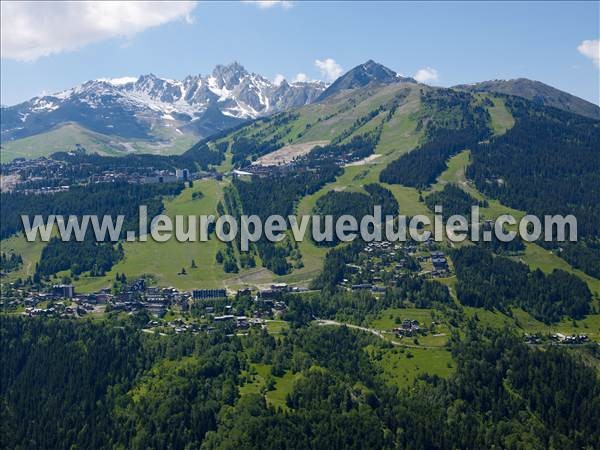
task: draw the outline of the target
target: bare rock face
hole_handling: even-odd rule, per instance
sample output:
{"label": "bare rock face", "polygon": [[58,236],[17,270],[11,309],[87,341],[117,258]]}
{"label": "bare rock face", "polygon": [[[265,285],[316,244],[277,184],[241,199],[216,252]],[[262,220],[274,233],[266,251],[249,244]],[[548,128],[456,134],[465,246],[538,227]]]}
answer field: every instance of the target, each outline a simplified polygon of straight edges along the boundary
{"label": "bare rock face", "polygon": [[371,60],[367,62],[355,67],[340,77],[333,83],[320,95],[319,100],[323,100],[340,92],[365,86],[371,83],[376,83],[385,84],[397,82],[416,82],[414,79],[400,76],[392,70]]}

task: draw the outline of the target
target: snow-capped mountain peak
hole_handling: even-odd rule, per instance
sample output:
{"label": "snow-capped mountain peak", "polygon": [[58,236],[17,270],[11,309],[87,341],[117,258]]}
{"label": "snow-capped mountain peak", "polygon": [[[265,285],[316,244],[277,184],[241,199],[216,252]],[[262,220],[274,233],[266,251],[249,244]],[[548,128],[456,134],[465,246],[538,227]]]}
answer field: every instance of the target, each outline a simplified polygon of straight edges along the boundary
{"label": "snow-capped mountain peak", "polygon": [[235,62],[228,65],[217,65],[209,76],[191,75],[179,81],[147,74],[136,77],[102,78],[88,81],[69,89],[53,94],[34,98],[26,102],[2,109],[2,141],[13,140],[40,133],[67,122],[75,122],[96,132],[152,138],[152,130],[161,125],[172,128],[175,121],[179,130],[187,130],[204,136],[211,131],[203,128],[199,133],[193,122],[200,120],[209,107],[217,109],[224,117],[223,123],[260,117],[310,103],[316,99],[327,86],[321,82],[301,83],[291,83],[283,82],[277,85],[260,75],[248,72],[241,64]]}

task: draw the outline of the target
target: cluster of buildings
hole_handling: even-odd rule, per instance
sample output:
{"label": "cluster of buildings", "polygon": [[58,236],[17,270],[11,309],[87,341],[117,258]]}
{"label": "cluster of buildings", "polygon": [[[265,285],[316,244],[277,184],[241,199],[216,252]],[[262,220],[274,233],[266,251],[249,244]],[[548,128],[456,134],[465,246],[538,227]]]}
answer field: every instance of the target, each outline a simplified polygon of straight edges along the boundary
{"label": "cluster of buildings", "polygon": [[183,292],[171,287],[162,288],[156,287],[148,287],[145,280],[141,278],[125,286],[120,292],[113,296],[109,304],[111,310],[130,312],[140,310],[146,310],[151,314],[158,317],[162,317],[172,305],[179,305],[183,311],[187,311],[189,307],[189,300],[192,295],[188,292]]}
{"label": "cluster of buildings", "polygon": [[584,334],[565,335],[561,333],[555,333],[550,336],[550,340],[564,344],[581,344],[589,342],[589,337]]}
{"label": "cluster of buildings", "polygon": [[186,322],[182,319],[176,319],[163,324],[157,320],[153,320],[149,321],[145,329],[147,331],[155,329],[171,329],[175,334],[188,333],[209,333],[214,332],[217,328],[217,324],[222,323],[226,323],[233,324],[235,329],[242,332],[250,328],[260,328],[265,326],[266,320],[259,318],[249,318],[245,316],[238,316],[230,314],[231,315],[216,316],[213,320],[213,325],[208,323]]}
{"label": "cluster of buildings", "polygon": [[66,306],[63,302],[58,302],[47,308],[26,307],[24,314],[30,317],[40,316],[51,317],[81,317],[92,311],[94,309],[91,305],[79,306],[81,305],[73,306]]}
{"label": "cluster of buildings", "polygon": [[330,152],[322,152],[318,154],[310,153],[303,155],[299,155],[291,159],[283,159],[279,162],[270,164],[268,163],[254,162],[249,165],[239,169],[235,169],[229,174],[234,178],[240,176],[253,176],[262,177],[279,176],[306,171],[311,171],[316,170],[315,167],[320,162],[326,161],[342,167],[354,162],[360,161],[364,157],[338,151],[333,147]]}
{"label": "cluster of buildings", "polygon": [[[339,285],[349,291],[369,291],[379,294],[385,293],[387,287],[393,287],[404,276],[408,273],[412,273],[427,277],[447,277],[450,273],[449,261],[442,250],[428,250],[434,242],[430,241],[417,245],[413,243],[398,243],[386,241],[381,242],[369,242],[364,246],[355,262],[345,264],[344,277]],[[427,263],[431,261],[432,270],[422,270],[422,265]]]}
{"label": "cluster of buildings", "polygon": [[[30,194],[50,194],[67,191],[70,184],[93,184],[122,182],[135,184],[156,183],[168,183],[181,181],[185,182],[214,175],[208,172],[191,172],[186,168],[179,168],[171,170],[160,170],[152,167],[128,166],[116,166],[106,170],[100,170],[88,162],[81,162],[77,160],[56,160],[45,157],[26,160],[22,158],[18,158],[2,166],[2,191]],[[76,152],[68,155],[76,156]]]}
{"label": "cluster of buildings", "polygon": [[448,261],[442,251],[431,251],[430,254],[433,270],[431,274],[435,277],[442,276],[446,276],[449,271]]}
{"label": "cluster of buildings", "polygon": [[226,298],[226,289],[196,289],[192,291],[192,297],[194,300],[198,300],[218,298]]}
{"label": "cluster of buildings", "polygon": [[[238,290],[236,297],[247,296],[252,302],[253,306],[251,310],[239,311],[232,305],[233,298],[222,288],[195,289],[191,291],[181,291],[172,287],[160,287],[148,286],[145,278],[140,278],[123,285],[117,293],[105,288],[93,293],[76,293],[73,284],[56,284],[42,292],[26,292],[22,290],[15,290],[5,304],[11,307],[25,306],[25,314],[30,316],[45,315],[67,315],[80,316],[92,311],[99,313],[113,311],[135,312],[144,310],[158,318],[163,317],[167,311],[175,307],[183,313],[194,309],[193,313],[206,320],[216,322],[236,322],[236,328],[244,329],[261,323],[264,318],[280,317],[285,311],[287,307],[282,294],[306,290],[278,283],[254,293],[249,289]],[[46,308],[39,307],[40,304],[49,306]],[[244,313],[251,313],[251,317],[247,317]]]}
{"label": "cluster of buildings", "polygon": [[[262,289],[258,291],[257,297],[264,299],[272,299],[279,298],[282,294],[292,292],[300,292],[308,290],[306,289],[297,287],[293,287],[289,286],[285,283],[275,283],[271,284],[270,288]],[[248,293],[248,289],[243,292]]]}
{"label": "cluster of buildings", "polygon": [[[136,181],[140,183],[171,183],[181,181],[188,181],[192,179],[192,177],[188,169],[176,169],[175,172],[171,171],[161,170],[160,171],[156,170],[151,174],[139,177]],[[197,174],[195,174],[194,178],[198,178]]]}
{"label": "cluster of buildings", "polygon": [[296,163],[288,163],[290,164],[270,165],[253,164],[241,169],[235,169],[231,172],[231,176],[234,178],[241,176],[255,176],[260,177],[281,176],[293,173],[297,173],[302,170],[306,170],[305,166],[294,164]]}
{"label": "cluster of buildings", "polygon": [[361,291],[368,290],[375,293],[384,293],[387,286],[393,286],[395,280],[399,279],[403,273],[418,270],[418,266],[409,255],[414,250],[412,246],[384,241],[382,242],[371,242],[365,245],[360,254],[356,263],[347,263],[345,267],[345,278],[341,281],[340,286],[350,291]]}
{"label": "cluster of buildings", "polygon": [[404,319],[399,327],[394,328],[393,331],[398,337],[411,337],[416,335],[420,333],[421,329],[418,320]]}
{"label": "cluster of buildings", "polygon": [[584,334],[580,334],[566,335],[562,333],[553,333],[548,336],[544,337],[538,334],[525,334],[523,338],[524,342],[528,344],[541,344],[548,339],[552,342],[569,345],[573,345],[584,344],[590,342],[590,340],[588,336]]}

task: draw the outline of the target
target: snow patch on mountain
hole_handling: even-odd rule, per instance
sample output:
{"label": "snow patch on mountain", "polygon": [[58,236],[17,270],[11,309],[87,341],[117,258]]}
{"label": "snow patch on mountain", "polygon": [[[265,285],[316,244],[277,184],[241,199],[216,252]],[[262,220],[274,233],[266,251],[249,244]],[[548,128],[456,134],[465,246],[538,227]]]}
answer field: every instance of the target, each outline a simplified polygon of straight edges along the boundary
{"label": "snow patch on mountain", "polygon": [[217,65],[210,75],[192,75],[180,80],[157,77],[154,73],[137,77],[103,78],[92,80],[54,94],[37,97],[17,105],[3,108],[2,140],[12,140],[44,132],[51,128],[67,122],[75,122],[99,132],[109,128],[112,133],[124,132],[151,138],[149,132],[161,126],[171,126],[173,121],[180,128],[184,125],[201,118],[209,108],[216,107],[223,116],[241,120],[252,119],[311,103],[326,89],[327,85],[321,82],[299,83],[288,83],[284,81],[277,84],[255,73],[250,73],[238,63],[227,65]]}

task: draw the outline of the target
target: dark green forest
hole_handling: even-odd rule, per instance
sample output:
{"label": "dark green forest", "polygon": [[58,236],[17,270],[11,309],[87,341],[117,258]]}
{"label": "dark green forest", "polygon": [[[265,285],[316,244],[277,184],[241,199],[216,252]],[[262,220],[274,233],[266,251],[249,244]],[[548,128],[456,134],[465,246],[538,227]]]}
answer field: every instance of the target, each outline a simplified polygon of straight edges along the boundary
{"label": "dark green forest", "polygon": [[529,312],[539,320],[548,323],[559,321],[564,315],[577,319],[581,318],[590,312],[591,293],[586,283],[576,276],[558,269],[546,276],[541,270],[530,271],[526,265],[503,256],[494,256],[490,251],[478,246],[471,246],[456,250],[452,254],[458,280],[456,288],[458,299],[465,305],[506,311],[508,306],[518,306]]}
{"label": "dark green forest", "polygon": [[424,141],[421,145],[392,162],[380,173],[380,181],[385,183],[396,184],[419,188],[426,188],[435,182],[437,178],[447,167],[447,160],[460,151],[470,147],[491,134],[488,126],[489,114],[481,105],[476,105],[474,98],[471,94],[448,90],[437,90],[422,94],[423,110],[420,114],[418,128],[426,127]]}
{"label": "dark green forest", "polygon": [[473,180],[478,189],[490,197],[499,199],[502,203],[538,216],[573,215],[577,218],[578,243],[543,243],[548,248],[553,249],[570,264],[596,278],[600,277],[600,225],[598,220],[600,210],[600,122],[552,108],[545,108],[522,99],[507,98],[506,103],[515,118],[515,125],[503,135],[491,138],[488,142],[478,144],[472,148],[472,160],[466,171],[466,176]]}
{"label": "dark green forest", "polygon": [[[1,434],[4,448],[251,448],[357,448],[453,449],[458,448],[594,448],[600,436],[600,384],[593,369],[586,366],[578,357],[556,347],[541,351],[520,343],[508,330],[496,332],[480,329],[474,321],[467,322],[462,338],[456,333],[449,343],[457,370],[447,379],[424,375],[404,390],[386,384],[367,346],[376,354],[388,351],[387,344],[374,336],[340,327],[305,327],[293,329],[278,339],[259,330],[245,337],[227,336],[220,331],[210,335],[159,336],[140,333],[135,317],[123,321],[89,322],[3,318],[2,334]],[[239,395],[249,363],[271,363],[274,375],[288,371],[301,374],[286,399],[286,411],[269,407],[262,394]]]}
{"label": "dark green forest", "polygon": [[[342,215],[348,215],[356,218],[359,226],[361,217],[374,214],[374,206],[381,206],[381,217],[383,222],[386,216],[394,216],[398,215],[399,209],[398,203],[391,192],[387,189],[376,183],[372,183],[364,186],[364,190],[368,193],[343,191],[329,191],[317,200],[313,213],[322,217],[327,216],[332,216],[334,226]],[[325,241],[317,242],[318,245],[329,246],[337,245],[340,241],[335,235],[334,240],[330,242]],[[325,226],[321,223],[321,227]]]}
{"label": "dark green forest", "polygon": [[443,216],[446,219],[453,215],[459,215],[470,219],[472,206],[480,206],[478,201],[458,186],[454,184],[446,184],[442,190],[434,192],[425,197],[425,203],[431,211],[435,211],[435,206],[441,206]]}
{"label": "dark green forest", "polygon": [[119,215],[125,215],[122,231],[138,229],[139,217],[139,205],[147,205],[149,218],[161,212],[163,208],[162,198],[166,196],[173,196],[179,194],[184,187],[183,183],[129,184],[123,183],[101,183],[82,186],[74,186],[65,192],[41,195],[31,195],[20,193],[0,193],[0,201],[2,205],[0,216],[1,230],[0,235],[3,239],[23,230],[21,215],[28,215],[32,224],[34,215],[40,215],[45,219],[50,215],[62,215],[66,217],[72,215],[80,217],[84,215],[111,215],[115,218]]}
{"label": "dark green forest", "polygon": [[0,271],[6,272],[10,272],[19,268],[23,264],[22,255],[12,252],[8,253],[2,252],[0,255]]}
{"label": "dark green forest", "polygon": [[[29,195],[18,193],[1,193],[2,208],[0,215],[2,226],[2,237],[7,237],[23,230],[21,215],[29,215],[32,223],[34,215],[40,215],[46,220],[49,215],[77,216],[81,220],[82,215],[98,215],[101,221],[102,216],[110,214],[115,222],[118,215],[124,215],[120,238],[124,238],[128,230],[138,231],[139,225],[139,205],[146,205],[149,219],[161,213],[164,207],[163,201],[166,196],[178,195],[183,188],[183,183],[153,184],[101,183],[74,187],[68,191],[45,195]],[[36,268],[33,282],[64,270],[69,270],[74,277],[88,271],[93,276],[102,276],[117,262],[123,257],[123,251],[120,245],[109,242],[97,242],[90,226],[84,240],[80,242],[73,240],[65,242],[57,237],[52,237],[42,250],[40,261]]]}

